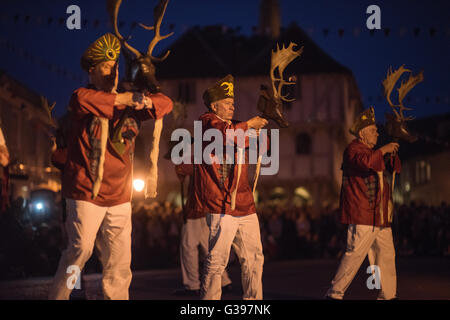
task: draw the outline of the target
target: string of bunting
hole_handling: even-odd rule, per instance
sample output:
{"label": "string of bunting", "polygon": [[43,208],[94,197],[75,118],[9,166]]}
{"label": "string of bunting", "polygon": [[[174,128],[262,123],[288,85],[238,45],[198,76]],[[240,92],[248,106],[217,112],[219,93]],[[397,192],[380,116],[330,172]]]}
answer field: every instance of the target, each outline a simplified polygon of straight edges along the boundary
{"label": "string of bunting", "polygon": [[[410,96],[405,98],[405,100],[409,103],[417,103],[424,102],[427,104],[431,103],[436,104],[449,104],[450,106],[450,97],[448,96],[443,97],[439,96],[435,96],[431,97],[432,96],[420,97],[416,97]],[[367,96],[367,101],[370,102],[382,102],[385,98],[379,95],[377,96]]]}
{"label": "string of bunting", "polygon": [[[0,15],[0,23],[6,24],[12,22],[15,24],[23,24],[27,25],[31,24],[41,26],[58,26],[66,28],[66,21],[69,16],[61,17],[56,17],[46,16],[48,17],[16,14],[8,14],[4,13]],[[109,20],[92,19],[88,19],[84,18],[86,19],[81,19],[81,27],[84,28],[91,26],[94,28],[104,27],[111,28],[112,26]],[[121,20],[117,22],[120,29],[129,24],[133,29],[138,25],[138,21],[126,22]],[[172,32],[175,26],[176,25],[170,23],[169,28]]]}
{"label": "string of bunting", "polygon": [[348,29],[340,28],[335,29],[327,28],[322,28],[322,29],[311,27],[305,29],[308,34],[312,35],[320,33],[325,37],[336,35],[340,38],[344,38],[344,36],[349,35],[357,38],[363,34],[369,34],[369,36],[373,37],[376,35],[381,35],[387,38],[391,36],[398,36],[402,38],[409,35],[413,35],[415,39],[423,35],[424,36],[429,36],[430,38],[434,38],[439,35],[447,37],[450,37],[450,27],[445,28],[427,27],[409,27],[403,26],[396,28],[386,27],[378,30],[376,29],[370,30],[366,28],[356,27]]}
{"label": "string of bunting", "polygon": [[49,71],[64,77],[71,80],[81,82],[85,79],[82,75],[74,73],[61,66],[51,63],[46,60],[36,56],[31,53],[27,50],[17,47],[10,41],[0,37],[0,46],[6,49],[16,55],[28,61],[33,64],[41,66]]}
{"label": "string of bunting", "polygon": [[[364,34],[369,34],[370,36],[381,35],[385,37],[395,36],[404,37],[408,35],[412,35],[416,38],[423,36],[428,36],[431,38],[441,35],[441,36],[450,37],[450,26],[440,28],[432,26],[428,27],[409,27],[404,26],[394,28],[390,27],[386,27],[379,30],[370,30],[364,27],[344,28],[324,28],[308,27],[304,28],[309,35],[313,35],[318,33],[325,37],[336,35],[341,39],[349,35],[356,38]],[[0,16],[0,23],[31,24],[42,26],[51,26],[58,25],[65,28],[67,17],[36,16],[20,14],[1,13]],[[81,24],[82,28],[93,27],[93,28],[106,27],[111,27],[109,20],[91,19],[82,19]],[[135,21],[131,22],[119,21],[119,29],[129,25],[133,28],[139,24]],[[170,32],[175,28],[175,24],[169,24]],[[242,29],[237,26],[236,30]]]}
{"label": "string of bunting", "polygon": [[[72,72],[67,70],[63,67],[53,64],[39,57],[37,57],[28,51],[24,49],[16,47],[11,41],[5,39],[0,37],[0,47],[2,47],[34,64],[38,64],[49,71],[57,74],[69,79],[76,81],[81,82],[85,80],[83,76]],[[407,96],[406,99],[408,103],[417,103],[424,102],[427,104],[445,104],[450,105],[450,96],[433,96],[419,97]],[[369,103],[376,102],[381,102],[385,99],[380,95],[376,96],[370,95],[366,97],[366,98]]]}

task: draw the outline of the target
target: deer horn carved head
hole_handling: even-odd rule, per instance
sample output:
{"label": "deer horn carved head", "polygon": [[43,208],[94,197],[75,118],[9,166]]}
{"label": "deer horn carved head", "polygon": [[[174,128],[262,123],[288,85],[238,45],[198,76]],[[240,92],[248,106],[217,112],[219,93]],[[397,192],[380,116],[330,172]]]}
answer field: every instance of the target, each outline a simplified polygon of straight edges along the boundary
{"label": "deer horn carved head", "polygon": [[160,58],[153,56],[153,51],[159,41],[163,40],[173,35],[173,32],[162,36],[160,33],[160,28],[169,0],[160,0],[154,9],[154,26],[147,26],[141,23],[138,25],[147,30],[154,30],[155,34],[148,47],[146,53],[143,53],[131,46],[125,38],[121,34],[118,27],[118,13],[122,0],[107,0],[107,9],[113,24],[115,34],[124,46],[131,54],[123,54],[127,60],[127,76],[125,81],[132,82],[135,88],[139,90],[148,90],[152,92],[156,92],[160,90],[159,84],[155,77],[155,68],[154,63],[163,61],[167,58],[171,51],[168,51]]}
{"label": "deer horn carved head", "polygon": [[[263,113],[263,117],[274,120],[281,128],[288,127],[288,123],[285,119],[282,106],[283,102],[291,102],[295,100],[287,98],[287,96],[282,94],[283,87],[287,85],[293,85],[296,83],[294,78],[290,78],[286,81],[283,74],[285,69],[293,60],[301,55],[303,51],[303,47],[296,51],[294,51],[295,43],[291,42],[287,48],[282,44],[281,50],[278,44],[276,51],[272,51],[271,58],[270,76],[272,85],[272,92],[264,85],[261,86],[261,94],[258,103],[258,109]],[[276,71],[278,69],[278,76],[277,78]]]}
{"label": "deer horn carved head", "polygon": [[[382,82],[384,89],[384,93],[389,104],[394,114],[385,114],[387,120],[386,127],[388,134],[395,139],[401,139],[409,142],[413,142],[417,140],[417,138],[409,133],[406,126],[406,121],[414,119],[411,116],[405,117],[402,111],[408,110],[412,110],[412,108],[405,107],[403,101],[407,94],[419,83],[423,81],[424,77],[422,72],[414,76],[411,70],[407,69],[403,65],[393,72],[391,67],[389,68],[386,79]],[[391,95],[394,88],[400,78],[404,73],[410,73],[409,77],[406,81],[402,81],[399,88],[397,88],[398,96],[398,104],[394,104],[391,99]]]}

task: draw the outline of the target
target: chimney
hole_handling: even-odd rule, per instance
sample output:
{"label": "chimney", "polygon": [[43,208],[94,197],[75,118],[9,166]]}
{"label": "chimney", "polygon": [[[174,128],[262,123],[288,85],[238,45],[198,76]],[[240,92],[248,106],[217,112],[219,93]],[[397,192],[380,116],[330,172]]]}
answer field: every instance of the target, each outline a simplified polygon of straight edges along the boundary
{"label": "chimney", "polygon": [[277,0],[261,0],[260,6],[259,29],[259,34],[268,36],[272,39],[277,39],[280,35],[281,21],[281,17],[279,4]]}

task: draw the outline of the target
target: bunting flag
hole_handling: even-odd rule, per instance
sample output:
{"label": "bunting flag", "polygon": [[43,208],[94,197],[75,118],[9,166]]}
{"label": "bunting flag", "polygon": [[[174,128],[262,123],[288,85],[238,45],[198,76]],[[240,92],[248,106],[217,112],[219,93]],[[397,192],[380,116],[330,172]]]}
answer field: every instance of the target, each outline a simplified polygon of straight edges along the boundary
{"label": "bunting flag", "polygon": [[0,38],[0,46],[35,65],[38,65],[48,70],[49,71],[64,77],[64,78],[80,82],[83,82],[85,79],[85,77],[79,74],[72,73],[65,68],[49,62],[41,58],[34,55],[25,49],[16,47],[11,41]]}
{"label": "bunting flag", "polygon": [[[21,48],[17,48],[11,41],[0,38],[0,46],[30,62],[30,63],[41,66],[49,71],[64,77],[64,78],[80,82],[86,81],[85,76],[78,74],[72,72],[61,66],[56,65],[49,62],[41,58],[34,55],[28,51]],[[450,96],[434,96],[416,97],[410,96],[406,98],[409,103],[443,104],[450,105]],[[374,102],[381,102],[384,98],[380,95],[367,95],[367,101],[371,103]]]}
{"label": "bunting flag", "polygon": [[[328,27],[319,28],[311,27],[304,28],[308,34],[313,35],[317,30],[321,30],[323,37],[327,37],[333,35],[337,35],[339,39],[349,35],[355,38],[367,33],[370,37],[378,34],[382,34],[386,37],[396,36],[401,38],[407,36],[412,36],[415,38],[421,38],[425,37],[434,38],[437,36],[450,37],[450,26],[440,28],[433,26],[421,26],[410,27],[402,26],[397,28],[389,27],[385,27],[379,30],[370,30],[364,27],[345,28],[341,27],[332,28]],[[17,14],[2,13],[0,16],[0,23],[5,24],[11,24],[9,23],[19,24],[45,26],[57,25],[66,28],[66,21],[67,17],[35,16],[28,14]],[[98,28],[102,26],[110,27],[110,20],[88,19],[86,18],[81,21],[82,28]],[[120,20],[119,23],[119,28],[124,28],[128,26],[132,28],[137,26],[137,21],[128,22]],[[174,24],[169,24],[170,31],[176,28]],[[236,27],[235,30],[240,31],[242,27]],[[252,31],[256,32],[258,28],[254,27]]]}
{"label": "bunting flag", "polygon": [[[450,104],[450,97],[446,96],[436,96],[432,97],[428,96],[424,97],[414,97],[410,96],[405,99],[409,103],[413,103],[418,104],[416,103],[435,104]],[[380,95],[375,96],[371,95],[370,95],[368,96],[367,97],[367,101],[371,103],[372,102],[379,102],[383,101],[383,97]]]}

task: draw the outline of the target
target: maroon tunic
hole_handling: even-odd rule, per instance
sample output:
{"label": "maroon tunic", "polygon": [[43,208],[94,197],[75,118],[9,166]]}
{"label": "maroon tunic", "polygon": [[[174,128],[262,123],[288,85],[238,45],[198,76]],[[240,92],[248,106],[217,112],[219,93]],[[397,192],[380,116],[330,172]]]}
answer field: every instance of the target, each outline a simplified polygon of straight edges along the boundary
{"label": "maroon tunic", "polygon": [[189,183],[188,190],[187,199],[183,214],[184,220],[189,219],[195,219],[202,218],[206,216],[206,214],[200,211],[195,211],[195,204],[198,200],[194,191],[194,170],[196,170],[195,165],[191,164],[180,164],[175,166],[176,173],[178,177],[183,182],[187,176]]}
{"label": "maroon tunic", "polygon": [[[125,152],[121,155],[115,150],[109,138],[106,146],[103,178],[98,195],[93,201],[91,198],[93,186],[92,167],[95,163],[95,152],[99,151],[94,144],[99,144],[95,137],[94,117],[101,117],[109,119],[109,125],[110,133],[112,128],[116,126],[125,110],[126,106],[114,106],[116,94],[103,92],[88,88],[80,88],[74,92],[70,101],[71,115],[71,126],[68,139],[68,158],[63,171],[63,197],[70,199],[88,201],[100,206],[114,206],[131,201],[132,187],[132,169],[134,149],[134,137],[125,140]],[[159,93],[150,96],[153,103],[153,108],[136,111],[132,111],[122,127],[122,136],[136,136],[139,131],[139,122],[150,119],[159,119],[172,110],[173,105],[171,100],[165,95]]]}
{"label": "maroon tunic", "polygon": [[[207,164],[203,161],[198,166],[198,173],[194,177],[195,206],[196,210],[205,213],[218,213],[229,214],[235,216],[242,216],[255,213],[256,212],[253,195],[248,180],[248,150],[247,148],[245,154],[246,158],[245,162],[241,166],[241,174],[237,191],[236,200],[236,206],[234,210],[231,209],[231,193],[236,187],[238,171],[238,164],[232,165],[229,173],[222,184],[221,177],[221,165],[217,163]],[[203,131],[213,128],[220,130],[222,133],[224,146],[237,141],[226,141],[226,129],[241,129],[245,131],[248,129],[247,123],[234,121],[231,125],[217,117],[214,113],[209,112],[204,114],[200,118],[202,125]],[[245,142],[245,147],[249,147],[249,141],[247,136]],[[235,149],[235,163],[237,163],[237,152]],[[208,145],[211,142],[205,142],[204,146]],[[213,158],[217,155],[209,154]],[[225,146],[223,153],[225,155]]]}
{"label": "maroon tunic", "polygon": [[[388,202],[391,197],[391,189],[388,183],[391,179],[391,175],[384,175],[383,200],[383,223],[381,223],[380,207],[381,201],[381,193],[380,191],[377,172],[386,170],[385,164],[381,150],[373,150],[355,138],[347,147],[344,152],[342,165],[343,175],[340,202],[341,222],[345,224],[353,224],[372,225],[380,227],[389,227],[388,216]],[[399,158],[396,156],[391,160],[393,169],[399,174],[401,167]]]}

